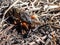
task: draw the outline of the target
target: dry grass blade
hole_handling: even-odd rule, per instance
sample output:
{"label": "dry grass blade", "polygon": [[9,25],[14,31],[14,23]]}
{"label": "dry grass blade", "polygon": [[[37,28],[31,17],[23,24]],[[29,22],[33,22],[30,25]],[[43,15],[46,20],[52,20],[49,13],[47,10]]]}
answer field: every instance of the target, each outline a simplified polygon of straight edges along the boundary
{"label": "dry grass blade", "polygon": [[20,1],[18,0],[15,2],[4,12],[3,17],[1,22],[1,26],[2,24],[5,20],[4,19],[7,12],[18,2]]}
{"label": "dry grass blade", "polygon": [[12,26],[7,27],[4,31],[0,32],[1,35],[2,33],[5,34],[6,32],[7,31],[14,27],[14,25],[10,25]]}
{"label": "dry grass blade", "polygon": [[[0,32],[0,45],[59,45],[60,43],[60,1],[58,0],[0,0],[1,1],[0,4],[0,20],[1,18],[0,25],[0,29],[1,27]],[[8,6],[7,4],[8,2]]]}

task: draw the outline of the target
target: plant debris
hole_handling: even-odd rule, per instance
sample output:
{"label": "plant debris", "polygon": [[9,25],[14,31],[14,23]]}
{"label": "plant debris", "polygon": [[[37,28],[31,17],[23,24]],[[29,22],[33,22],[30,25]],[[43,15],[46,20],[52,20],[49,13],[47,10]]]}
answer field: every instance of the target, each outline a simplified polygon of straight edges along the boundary
{"label": "plant debris", "polygon": [[0,0],[0,45],[60,45],[60,1],[58,0]]}

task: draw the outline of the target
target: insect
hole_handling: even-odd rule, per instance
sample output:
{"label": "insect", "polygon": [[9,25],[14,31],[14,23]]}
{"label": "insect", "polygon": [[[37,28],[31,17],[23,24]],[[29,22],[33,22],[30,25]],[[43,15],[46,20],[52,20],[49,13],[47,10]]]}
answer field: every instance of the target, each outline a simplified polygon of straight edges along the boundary
{"label": "insect", "polygon": [[[10,18],[6,21],[9,22],[13,22],[12,25],[13,23],[16,27],[18,31],[19,30],[18,32],[21,32],[22,36],[23,35],[27,34],[30,30],[31,29],[35,28],[34,27],[33,24],[34,26],[35,22],[33,22],[33,18],[34,19],[38,18],[34,15],[29,15],[27,12],[23,11],[19,11],[21,12],[17,13],[16,9],[13,8],[13,9],[8,12],[8,17],[10,14]],[[6,15],[6,17],[7,17],[7,16]]]}

